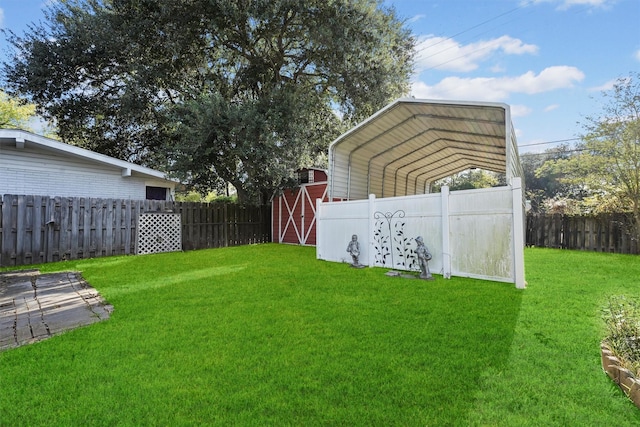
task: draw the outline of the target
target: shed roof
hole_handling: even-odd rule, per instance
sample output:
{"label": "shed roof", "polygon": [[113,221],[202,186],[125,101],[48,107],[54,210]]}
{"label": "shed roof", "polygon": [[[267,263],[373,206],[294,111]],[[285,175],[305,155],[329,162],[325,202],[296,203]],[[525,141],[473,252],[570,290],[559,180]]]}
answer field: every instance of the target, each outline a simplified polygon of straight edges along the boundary
{"label": "shed roof", "polygon": [[401,97],[333,141],[329,148],[329,172],[330,198],[363,199],[374,193],[378,198],[428,193],[430,183],[470,168],[477,168],[506,174],[508,180],[515,176],[522,176],[515,136],[511,122],[510,109],[507,104],[460,101],[423,100]]}
{"label": "shed roof", "polygon": [[89,162],[96,163],[116,168],[121,170],[122,176],[132,176],[130,175],[149,177],[170,181],[176,183],[179,181],[168,178],[164,172],[138,165],[72,145],[68,144],[43,136],[19,129],[0,129],[0,147],[4,144],[13,144],[17,147],[33,146],[49,152],[83,159]]}

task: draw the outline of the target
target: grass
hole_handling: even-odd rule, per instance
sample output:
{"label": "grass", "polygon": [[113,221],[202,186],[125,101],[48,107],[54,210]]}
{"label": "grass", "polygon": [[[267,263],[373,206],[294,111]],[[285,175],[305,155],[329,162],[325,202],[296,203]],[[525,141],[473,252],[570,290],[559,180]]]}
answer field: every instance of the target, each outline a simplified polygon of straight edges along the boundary
{"label": "grass", "polygon": [[110,320],[69,332],[46,341],[0,353],[0,425],[240,425],[459,426],[639,425],[640,413],[600,369],[599,343],[605,333],[600,311],[611,294],[637,295],[640,291],[640,262],[633,256],[535,249],[525,250],[528,288],[522,292],[510,284],[437,276],[434,282],[386,277],[382,269],[350,269],[345,265],[315,260],[314,248],[270,244],[181,253],[107,258],[41,265],[41,271],[78,270],[116,308]]}

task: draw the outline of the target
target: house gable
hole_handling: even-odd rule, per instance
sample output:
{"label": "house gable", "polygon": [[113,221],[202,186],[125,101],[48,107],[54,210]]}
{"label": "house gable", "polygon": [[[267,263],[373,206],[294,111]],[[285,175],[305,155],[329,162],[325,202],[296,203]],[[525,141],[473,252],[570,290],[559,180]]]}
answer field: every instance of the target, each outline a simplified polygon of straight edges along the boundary
{"label": "house gable", "polygon": [[147,187],[157,187],[166,188],[168,196],[172,194],[177,182],[169,179],[161,172],[60,142],[24,131],[0,129],[0,194],[30,194],[73,197],[90,197],[140,199],[146,199]]}

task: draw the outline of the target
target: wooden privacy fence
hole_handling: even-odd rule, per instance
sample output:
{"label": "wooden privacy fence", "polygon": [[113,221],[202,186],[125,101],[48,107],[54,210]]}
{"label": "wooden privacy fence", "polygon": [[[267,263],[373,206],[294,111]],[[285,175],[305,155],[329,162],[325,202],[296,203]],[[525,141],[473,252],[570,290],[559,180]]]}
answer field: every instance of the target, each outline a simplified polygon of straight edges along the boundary
{"label": "wooden privacy fence", "polygon": [[530,246],[596,251],[634,254],[638,254],[640,249],[637,238],[633,231],[633,217],[629,214],[610,214],[594,216],[573,216],[557,214],[528,214],[526,224],[526,244]]}
{"label": "wooden privacy fence", "polygon": [[63,260],[120,255],[135,254],[138,234],[138,218],[141,213],[172,211],[181,215],[182,239],[182,250],[189,250],[270,242],[270,206],[246,207],[234,204],[210,204],[166,201],[57,197],[18,195],[4,195],[0,201],[0,266],[13,266],[52,262]]}

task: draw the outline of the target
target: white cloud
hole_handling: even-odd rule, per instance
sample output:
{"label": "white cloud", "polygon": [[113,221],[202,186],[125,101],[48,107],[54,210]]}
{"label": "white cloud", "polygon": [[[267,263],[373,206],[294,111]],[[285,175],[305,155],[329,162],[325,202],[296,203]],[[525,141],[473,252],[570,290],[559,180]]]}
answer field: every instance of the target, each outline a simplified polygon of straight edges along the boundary
{"label": "white cloud", "polygon": [[415,82],[412,86],[412,95],[418,98],[441,99],[477,100],[486,101],[504,101],[513,93],[535,94],[572,87],[575,83],[584,80],[584,73],[575,67],[565,66],[553,66],[543,70],[537,75],[531,71],[516,77],[486,77],[470,78],[448,77],[431,87],[422,81]]}
{"label": "white cloud", "polygon": [[512,117],[523,117],[529,115],[532,111],[532,109],[524,105],[510,105],[511,113]]}
{"label": "white cloud", "polygon": [[521,40],[504,35],[498,38],[476,42],[466,45],[462,45],[452,39],[430,35],[419,39],[416,48],[416,69],[418,73],[427,69],[434,69],[465,72],[477,69],[480,62],[488,59],[494,52],[499,51],[509,55],[535,54],[539,51],[537,45],[525,44]]}
{"label": "white cloud", "polygon": [[545,107],[544,112],[550,112],[559,108],[559,105],[557,104],[552,104]]}
{"label": "white cloud", "polygon": [[618,79],[613,79],[606,82],[599,86],[589,88],[588,90],[590,91],[597,92],[608,91],[612,89],[613,89],[614,85],[617,83]]}
{"label": "white cloud", "polygon": [[557,9],[562,10],[566,10],[574,6],[580,6],[603,7],[607,7],[611,5],[618,0],[536,0],[535,3],[551,3],[557,5]]}
{"label": "white cloud", "polygon": [[419,14],[412,17],[407,20],[408,23],[413,23],[418,21],[426,17],[426,15],[424,14]]}
{"label": "white cloud", "polygon": [[640,62],[640,49],[638,49],[634,54],[634,58],[638,61]]}
{"label": "white cloud", "polygon": [[567,9],[573,6],[583,6],[604,7],[614,2],[610,0],[561,0],[559,7],[562,9]]}

